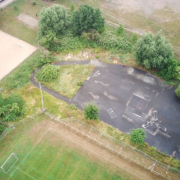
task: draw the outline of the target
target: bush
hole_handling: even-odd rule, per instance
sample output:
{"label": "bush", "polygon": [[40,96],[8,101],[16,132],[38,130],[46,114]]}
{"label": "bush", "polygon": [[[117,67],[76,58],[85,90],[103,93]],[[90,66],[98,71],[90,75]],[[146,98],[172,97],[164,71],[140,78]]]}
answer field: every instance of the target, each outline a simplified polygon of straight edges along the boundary
{"label": "bush", "polygon": [[0,117],[5,121],[15,121],[18,117],[23,115],[25,111],[24,108],[24,103],[25,105],[23,98],[22,99],[21,95],[17,94],[11,94],[10,96],[6,97],[7,96],[0,95]]}
{"label": "bush", "polygon": [[39,67],[41,67],[46,64],[51,64],[54,60],[55,62],[55,59],[52,55],[51,57],[51,53],[47,51],[41,51],[41,53],[39,57],[38,66]]}
{"label": "bush", "polygon": [[74,4],[71,4],[71,12],[74,12],[75,7]]}
{"label": "bush", "polygon": [[139,145],[143,143],[145,139],[146,133],[145,135],[145,131],[141,128],[137,128],[139,129],[132,129],[132,131],[130,133],[130,140],[135,143]]}
{"label": "bush", "polygon": [[88,33],[84,32],[83,32],[81,36],[83,39],[90,40],[97,42],[99,39],[99,33],[95,30],[91,29]]}
{"label": "bush", "polygon": [[31,4],[36,5],[36,2],[35,1]]}
{"label": "bush", "polygon": [[131,42],[136,43],[138,39],[138,35],[136,33],[134,34],[133,34],[131,38]]}
{"label": "bush", "polygon": [[92,9],[94,8],[88,5],[81,5],[78,10],[73,13],[72,22],[72,28],[74,33],[81,36],[82,32],[89,32],[90,29],[94,29],[100,32],[102,32],[104,28],[104,24],[105,22],[103,17],[102,17],[100,9]]}
{"label": "bush", "polygon": [[37,72],[36,76],[40,81],[44,81],[47,82],[56,80],[58,77],[59,72],[59,68],[55,66],[48,64],[46,65],[44,65],[41,70]]}
{"label": "bush", "polygon": [[17,6],[14,6],[14,9],[17,10],[18,9]]}
{"label": "bush", "polygon": [[100,35],[98,43],[100,47],[101,45],[103,48],[115,51],[125,51],[127,52],[132,50],[132,46],[130,42],[128,42],[125,38],[121,37],[119,37],[115,35],[112,32],[106,31]]}
{"label": "bush", "polygon": [[175,77],[177,80],[180,80],[180,66],[177,66],[176,70]]}
{"label": "bush", "polygon": [[4,128],[3,124],[0,123],[0,134],[3,132]]}
{"label": "bush", "polygon": [[177,89],[175,91],[176,95],[180,98],[180,84]]}
{"label": "bush", "polygon": [[82,83],[81,81],[77,83],[78,86],[82,86],[83,85],[83,81]]}
{"label": "bush", "polygon": [[124,32],[124,26],[121,24],[120,24],[116,31],[117,35],[122,35]]}
{"label": "bush", "polygon": [[46,8],[43,8],[39,16],[40,18],[38,22],[38,38],[40,39],[45,35],[51,34],[55,34],[55,36],[64,33],[68,26],[67,16],[67,12],[64,6],[56,5]]}
{"label": "bush", "polygon": [[175,78],[177,70],[177,60],[173,59],[170,59],[168,63],[164,68],[160,70],[158,74],[164,79],[167,80],[167,81],[172,79]]}
{"label": "bush", "polygon": [[135,49],[134,48],[135,52],[134,54],[135,56],[135,60],[137,64],[141,64],[147,68],[148,69],[155,68],[162,69],[168,64],[169,60],[173,58],[173,50],[171,44],[162,36],[160,32],[158,32],[155,37],[152,33],[145,33],[137,42]]}
{"label": "bush", "polygon": [[98,106],[96,106],[91,103],[88,104],[88,105],[83,108],[84,112],[84,115],[86,119],[91,119],[89,120],[95,119],[93,120],[99,119],[99,111],[97,107]]}

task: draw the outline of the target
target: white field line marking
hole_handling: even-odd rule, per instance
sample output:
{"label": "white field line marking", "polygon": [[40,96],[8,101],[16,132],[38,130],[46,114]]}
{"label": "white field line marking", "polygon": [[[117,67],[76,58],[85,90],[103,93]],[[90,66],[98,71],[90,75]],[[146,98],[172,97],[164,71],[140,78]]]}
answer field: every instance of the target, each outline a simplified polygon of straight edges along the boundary
{"label": "white field line marking", "polygon": [[8,179],[8,180],[12,177],[15,172],[24,161],[31,152],[36,146],[44,136],[50,129],[48,129],[36,143],[33,147],[25,157],[18,166],[12,174]]}
{"label": "white field line marking", "polygon": [[35,180],[37,180],[22,170],[18,168],[16,168],[31,178]]}
{"label": "white field line marking", "polygon": [[140,178],[141,179],[145,180],[145,179],[132,172],[131,171],[124,168],[116,163],[112,161],[107,158],[106,158],[98,153],[88,148],[76,141],[65,136],[56,130],[51,128],[50,130],[53,130],[60,134],[62,136],[72,141],[85,148],[86,149],[87,149],[95,154],[96,154],[101,157],[107,160],[113,164],[114,164],[119,167],[127,171]]}

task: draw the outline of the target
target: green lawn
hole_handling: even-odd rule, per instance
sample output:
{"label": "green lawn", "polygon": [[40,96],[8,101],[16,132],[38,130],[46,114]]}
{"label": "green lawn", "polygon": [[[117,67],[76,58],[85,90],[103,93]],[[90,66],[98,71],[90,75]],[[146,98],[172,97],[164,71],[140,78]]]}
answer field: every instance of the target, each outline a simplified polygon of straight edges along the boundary
{"label": "green lawn", "polygon": [[14,180],[18,180],[22,179],[24,180],[35,179],[42,180],[46,179],[51,180],[73,180],[85,180],[96,179],[100,180],[105,179],[117,180],[126,179],[128,177],[122,178],[120,172],[109,167],[108,167],[106,163],[104,164],[99,160],[97,160],[90,155],[90,156],[81,148],[79,148],[79,144],[72,141],[63,135],[61,131],[48,130],[44,127],[47,125],[48,121],[42,121],[48,118],[43,115],[39,115],[33,120],[28,120],[24,125],[22,124],[18,126],[7,135],[4,139],[0,141],[0,145],[1,149],[0,154],[0,164],[3,164],[12,152],[16,154],[18,158],[17,162],[7,174],[3,173],[0,169],[0,179],[3,180],[7,179]]}
{"label": "green lawn", "polygon": [[43,85],[69,98],[72,98],[76,93],[80,87],[78,84],[78,82],[84,82],[92,71],[93,71],[94,67],[95,66],[87,65],[62,65],[64,66],[60,66],[59,75],[58,79],[52,82],[41,82]]}

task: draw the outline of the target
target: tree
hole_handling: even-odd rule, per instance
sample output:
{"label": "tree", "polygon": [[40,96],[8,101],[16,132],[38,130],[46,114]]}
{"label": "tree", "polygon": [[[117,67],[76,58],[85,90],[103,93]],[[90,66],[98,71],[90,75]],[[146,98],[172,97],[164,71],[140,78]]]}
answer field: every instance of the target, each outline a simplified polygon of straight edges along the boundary
{"label": "tree", "polygon": [[99,110],[98,110],[97,106],[96,106],[91,103],[88,104],[88,105],[83,108],[84,112],[84,115],[86,119],[91,119],[89,120],[95,119],[93,120],[99,119],[99,115],[97,114],[99,114]]}
{"label": "tree", "polygon": [[173,58],[173,50],[171,44],[162,36],[160,32],[158,32],[155,37],[152,33],[145,33],[137,42],[135,49],[135,60],[137,64],[141,64],[147,68],[148,69],[155,68],[162,69],[168,64],[169,60]]}
{"label": "tree", "polygon": [[53,81],[57,79],[58,77],[59,72],[59,68],[55,66],[49,64],[45,64],[47,65],[44,65],[40,71],[38,71],[36,75],[39,80],[47,82],[49,81]]}
{"label": "tree", "polygon": [[130,133],[130,140],[135,143],[140,145],[141,144],[144,142],[146,136],[145,131],[141,128],[137,128],[139,129],[132,129],[132,131]]}
{"label": "tree", "polygon": [[159,71],[159,75],[166,80],[169,80],[175,78],[176,73],[177,71],[176,72],[177,68],[177,60],[174,59],[170,59],[168,63],[167,62],[167,66],[166,64],[165,67]]}
{"label": "tree", "polygon": [[74,33],[81,36],[82,32],[89,32],[90,29],[94,29],[99,31],[101,32],[104,28],[104,22],[105,24],[104,18],[103,18],[99,9],[95,9],[94,11],[93,7],[92,7],[88,5],[82,5],[78,10],[74,12],[72,19],[72,28]]}
{"label": "tree", "polygon": [[175,91],[176,95],[180,98],[180,84],[177,89]]}
{"label": "tree", "polygon": [[116,32],[118,35],[122,35],[124,32],[124,26],[121,24],[119,24],[119,26],[116,31]]}
{"label": "tree", "polygon": [[64,6],[56,5],[46,8],[43,8],[41,12],[40,13],[40,19],[38,23],[38,38],[40,39],[45,35],[46,35],[51,32],[52,33],[56,35],[58,35],[62,33],[66,30],[68,25],[67,16],[67,12]]}

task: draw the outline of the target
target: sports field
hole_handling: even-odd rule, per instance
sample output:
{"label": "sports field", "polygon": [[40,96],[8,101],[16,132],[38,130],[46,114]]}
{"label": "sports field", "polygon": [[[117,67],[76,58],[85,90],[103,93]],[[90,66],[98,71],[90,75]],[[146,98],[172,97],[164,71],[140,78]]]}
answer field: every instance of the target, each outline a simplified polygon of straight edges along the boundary
{"label": "sports field", "polygon": [[[84,141],[79,137],[57,122],[53,122],[52,120],[48,120],[48,117],[44,115],[39,115],[34,119],[26,120],[25,124],[21,124],[17,126],[5,137],[0,141],[0,158],[1,167],[11,154],[14,153],[18,159],[18,160],[12,156],[5,164],[3,168],[7,174],[0,170],[0,179],[3,180],[9,179],[12,180],[30,180],[34,179],[43,180],[47,179],[50,180],[62,179],[66,180],[74,179],[72,180],[81,179],[99,179],[97,180],[106,179],[120,180],[137,179],[142,179],[131,173],[124,172],[124,170],[115,165],[108,160],[109,156],[105,157],[101,156],[96,152],[102,153],[96,149],[92,146],[85,140]],[[11,166],[15,161],[15,163],[11,168]]]}

